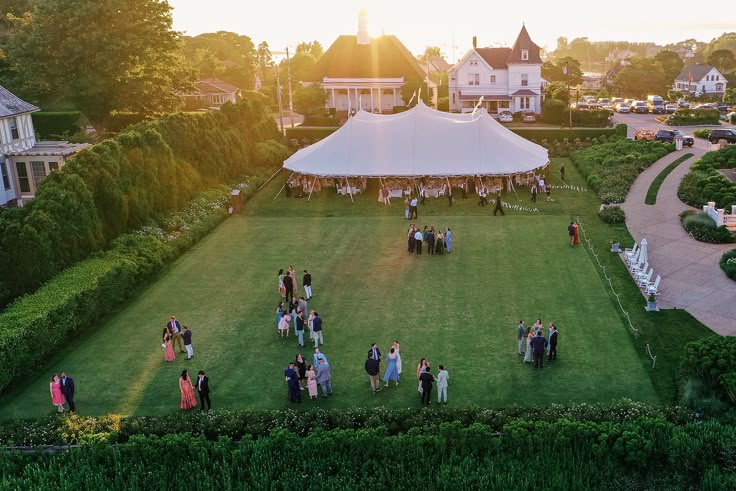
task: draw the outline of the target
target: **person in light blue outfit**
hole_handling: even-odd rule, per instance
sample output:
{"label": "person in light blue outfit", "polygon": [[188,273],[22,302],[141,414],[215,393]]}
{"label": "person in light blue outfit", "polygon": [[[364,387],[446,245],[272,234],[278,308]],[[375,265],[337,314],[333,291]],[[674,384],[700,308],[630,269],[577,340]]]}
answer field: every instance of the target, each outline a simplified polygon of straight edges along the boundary
{"label": "person in light blue outfit", "polygon": [[318,348],[315,348],[315,352],[313,356],[314,366],[319,366],[319,361],[320,359],[324,361],[326,363],[328,362],[327,358],[323,353],[322,354]]}
{"label": "person in light blue outfit", "polygon": [[284,309],[283,302],[280,302],[277,308],[276,327],[278,331],[279,324],[282,318],[284,313]]}
{"label": "person in light blue outfit", "polygon": [[389,353],[387,357],[388,363],[383,379],[387,388],[390,380],[394,380],[398,387],[399,381],[399,374],[397,366],[397,360],[399,356],[396,352],[394,348],[391,348]]}
{"label": "person in light blue outfit", "polygon": [[452,235],[449,227],[447,227],[446,230],[445,237],[444,235],[445,240],[446,248],[448,254],[452,252]]}

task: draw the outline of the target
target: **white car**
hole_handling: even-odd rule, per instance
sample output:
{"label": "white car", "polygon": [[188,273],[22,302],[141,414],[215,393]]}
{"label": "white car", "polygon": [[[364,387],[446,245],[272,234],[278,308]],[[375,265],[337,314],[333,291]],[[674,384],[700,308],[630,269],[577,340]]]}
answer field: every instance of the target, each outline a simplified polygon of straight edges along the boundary
{"label": "white car", "polygon": [[630,107],[624,103],[618,103],[615,108],[615,110],[619,113],[625,113],[627,114],[631,112]]}
{"label": "white car", "polygon": [[513,122],[513,115],[511,112],[507,111],[502,111],[499,115],[499,121],[503,123],[508,123]]}

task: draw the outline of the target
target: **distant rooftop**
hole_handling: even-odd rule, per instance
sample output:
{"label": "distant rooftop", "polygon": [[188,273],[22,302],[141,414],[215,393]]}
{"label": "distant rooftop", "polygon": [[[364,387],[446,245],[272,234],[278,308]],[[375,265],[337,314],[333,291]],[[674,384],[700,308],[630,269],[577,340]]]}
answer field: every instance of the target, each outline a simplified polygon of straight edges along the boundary
{"label": "distant rooftop", "polygon": [[10,153],[11,156],[62,156],[64,157],[72,155],[92,145],[85,143],[76,144],[63,141],[38,141],[32,148],[25,150]]}
{"label": "distant rooftop", "polygon": [[0,118],[14,116],[20,114],[38,111],[41,110],[34,105],[26,102],[19,98],[0,85]]}

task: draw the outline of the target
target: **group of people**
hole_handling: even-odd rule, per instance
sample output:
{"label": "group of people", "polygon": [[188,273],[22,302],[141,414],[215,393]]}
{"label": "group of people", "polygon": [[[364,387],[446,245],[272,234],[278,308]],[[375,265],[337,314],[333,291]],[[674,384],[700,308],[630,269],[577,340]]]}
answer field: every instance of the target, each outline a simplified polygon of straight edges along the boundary
{"label": "group of people", "polygon": [[[197,401],[194,395],[194,386],[190,378],[188,371],[186,369],[182,371],[179,381],[179,385],[181,396],[181,402],[180,406],[182,410],[188,410],[197,406]],[[205,405],[207,410],[211,410],[209,379],[201,369],[197,374],[196,386],[200,401],[200,411],[205,410]]]}
{"label": "group of people", "polygon": [[54,374],[50,382],[50,391],[52,402],[57,408],[58,412],[64,412],[64,404],[67,404],[70,412],[75,412],[74,394],[75,390],[74,382],[72,378],[62,371],[60,375]]}
{"label": "group of people", "polygon": [[568,231],[570,239],[570,244],[572,248],[579,243],[579,231],[578,224],[572,221],[568,227]]}
{"label": "group of people", "polygon": [[293,328],[299,346],[304,348],[304,343],[305,331],[308,331],[308,337],[314,344],[315,348],[324,344],[322,320],[318,313],[314,310],[309,311],[306,299],[302,296],[297,299],[295,297],[285,306],[283,301],[278,304],[276,312],[276,319],[277,333],[283,338],[288,338],[290,332]]}
{"label": "group of people", "polygon": [[[290,265],[286,273],[285,273],[283,269],[279,269],[278,276],[278,289],[283,302],[291,301],[298,292],[298,285],[296,277],[296,273],[294,267]],[[305,292],[306,300],[312,299],[312,278],[310,273],[305,268],[302,283]]]}
{"label": "group of people", "polygon": [[[382,359],[381,351],[375,343],[370,346],[365,364],[365,369],[368,374],[371,388],[374,395],[384,388],[388,388],[391,380],[398,386],[402,367],[399,342],[395,340],[386,357],[387,365],[383,378],[384,385],[381,387],[380,370],[380,363]],[[416,371],[416,375],[418,382],[418,390],[422,404],[427,405],[431,404],[431,395],[433,384],[437,382],[438,392],[438,403],[447,403],[447,391],[449,376],[443,365],[439,365],[439,372],[436,377],[432,374],[429,361],[422,357]]]}
{"label": "group of people", "polygon": [[332,396],[331,375],[331,369],[326,356],[320,352],[319,348],[315,348],[313,358],[313,364],[307,364],[301,353],[297,354],[295,361],[291,362],[285,370],[284,374],[288,389],[288,397],[291,402],[301,403],[302,399],[301,391],[308,391],[309,399],[318,399],[318,385],[321,389],[322,397],[325,398]]}
{"label": "group of people", "polygon": [[416,224],[411,224],[407,234],[408,244],[408,253],[420,255],[422,254],[423,245],[424,243],[428,254],[437,255],[442,255],[446,251],[448,254],[452,252],[452,233],[448,226],[444,232],[439,228],[436,233],[433,225],[429,227],[425,225],[423,231],[420,231]]}
{"label": "group of people", "polygon": [[[543,368],[545,352],[547,355],[547,361],[552,361],[556,359],[558,340],[558,331],[553,321],[548,324],[548,338],[544,338],[544,326],[541,319],[537,319],[533,326],[526,326],[525,321],[521,319],[517,328],[518,351],[520,356],[524,356],[523,361],[525,362],[534,363],[535,368]],[[526,344],[524,350],[524,341],[526,338]]]}
{"label": "group of people", "polygon": [[178,345],[180,353],[186,353],[188,361],[194,357],[192,338],[192,332],[187,325],[182,327],[179,321],[172,315],[163,330],[162,335],[162,347],[164,350],[164,358],[165,362],[173,362],[176,358],[174,347]]}

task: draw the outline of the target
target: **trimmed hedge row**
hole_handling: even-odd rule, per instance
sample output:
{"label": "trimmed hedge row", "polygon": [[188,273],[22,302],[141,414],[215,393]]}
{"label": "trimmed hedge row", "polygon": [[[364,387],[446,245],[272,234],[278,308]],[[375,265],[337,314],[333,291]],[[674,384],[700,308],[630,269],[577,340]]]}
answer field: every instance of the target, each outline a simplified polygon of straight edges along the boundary
{"label": "trimmed hedge row", "polygon": [[[613,113],[608,110],[596,110],[588,111],[572,110],[572,121],[574,127],[585,128],[604,128],[608,127],[610,118],[611,118]],[[569,108],[562,111],[560,124],[564,124],[569,121]]]}
{"label": "trimmed hedge row", "polygon": [[706,213],[692,210],[685,210],[680,215],[681,222],[686,231],[694,238],[699,241],[710,243],[731,243],[736,242],[736,235],[732,234],[725,226],[716,227],[716,225],[712,218]]}
{"label": "trimmed hedge row", "polygon": [[[172,484],[172,469],[196,469],[196,475],[180,474],[177,482],[204,489],[271,488],[276,482],[280,488],[360,489],[366,486],[390,486],[399,489],[426,489],[429,483],[450,483],[463,489],[733,489],[736,484],[733,461],[736,444],[736,427],[713,420],[679,426],[656,417],[622,422],[599,422],[562,419],[550,421],[534,418],[510,420],[501,426],[453,420],[450,413],[439,425],[413,427],[404,434],[394,435],[378,417],[374,427],[327,430],[316,428],[305,437],[280,426],[271,428],[268,435],[257,439],[246,437],[237,444],[225,436],[215,442],[186,433],[166,436],[134,436],[125,444],[110,445],[103,435],[92,435],[80,448],[48,455],[0,453],[0,487],[11,489],[170,489]],[[413,412],[428,415],[431,410]]]}
{"label": "trimmed hedge row", "polygon": [[39,135],[41,139],[48,139],[59,138],[65,135],[71,135],[81,131],[80,121],[82,116],[80,111],[66,111],[64,112],[38,112],[32,113],[32,118],[34,129]]}
{"label": "trimmed hedge row", "polygon": [[11,299],[35,289],[54,275],[94,252],[105,249],[119,235],[144,225],[157,216],[180,209],[199,191],[227,182],[236,181],[265,167],[273,167],[283,162],[257,161],[258,144],[280,137],[273,119],[266,110],[263,95],[252,93],[237,105],[227,104],[221,110],[204,114],[175,114],[134,126],[115,137],[81,152],[58,172],[54,172],[43,180],[33,201],[20,208],[0,212],[0,307]]}
{"label": "trimmed hedge row", "polygon": [[702,208],[710,201],[714,201],[717,208],[723,208],[730,211],[731,205],[736,204],[736,182],[732,181],[722,174],[718,169],[731,169],[736,168],[736,145],[730,145],[717,151],[708,153],[692,166],[689,172],[680,183],[678,190],[678,197],[685,203],[698,208]]}
{"label": "trimmed hedge row", "polygon": [[631,186],[638,175],[656,161],[675,149],[673,144],[658,142],[636,141],[618,137],[606,142],[589,148],[572,152],[571,159],[586,179],[588,186],[597,193],[603,203],[623,203]]}
{"label": "trimmed hedge row", "polygon": [[711,124],[716,125],[720,124],[720,112],[715,109],[678,109],[676,112],[667,118],[667,123],[671,125],[678,126],[703,125]]}
{"label": "trimmed hedge row", "polygon": [[[145,227],[136,233],[122,235],[113,241],[111,249],[78,263],[55,277],[34,293],[18,299],[0,314],[0,392],[18,377],[33,371],[68,337],[93,325],[135,293],[138,287],[208,233],[226,217],[226,209],[230,188],[219,191],[220,197],[200,202],[196,200],[179,215],[174,215],[166,220],[166,230],[156,227]],[[244,197],[249,198],[252,187],[244,190]],[[264,179],[260,178],[252,182],[253,186]],[[220,208],[213,211],[213,203]]]}

